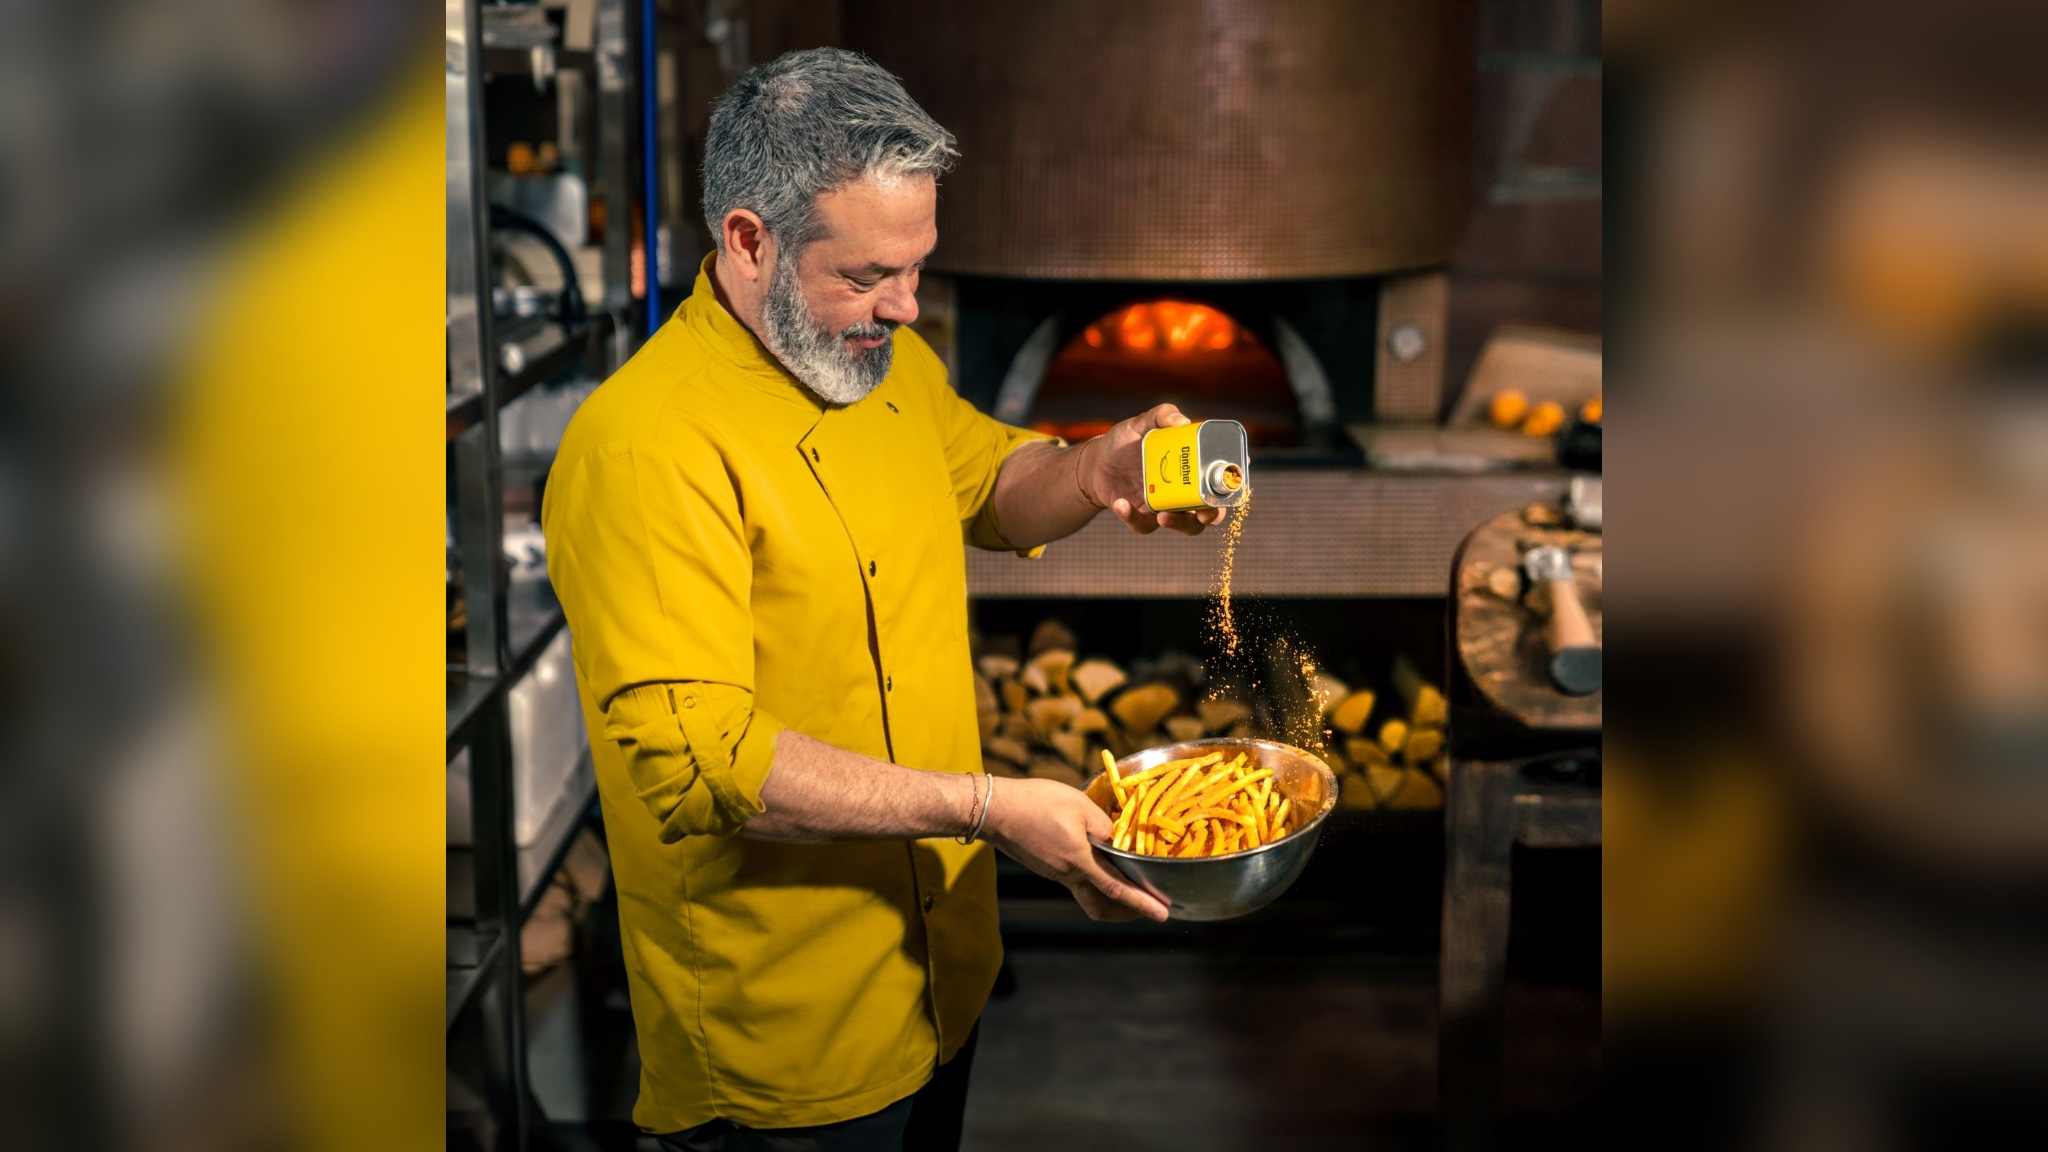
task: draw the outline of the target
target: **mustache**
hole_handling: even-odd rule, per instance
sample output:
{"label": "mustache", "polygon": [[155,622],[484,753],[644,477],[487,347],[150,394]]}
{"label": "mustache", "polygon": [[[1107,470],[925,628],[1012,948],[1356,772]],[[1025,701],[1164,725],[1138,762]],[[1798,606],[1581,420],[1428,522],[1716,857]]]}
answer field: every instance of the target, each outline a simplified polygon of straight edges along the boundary
{"label": "mustache", "polygon": [[871,340],[887,337],[900,325],[895,322],[880,322],[869,324],[862,324],[849,327],[841,333],[841,338],[849,340],[856,339]]}

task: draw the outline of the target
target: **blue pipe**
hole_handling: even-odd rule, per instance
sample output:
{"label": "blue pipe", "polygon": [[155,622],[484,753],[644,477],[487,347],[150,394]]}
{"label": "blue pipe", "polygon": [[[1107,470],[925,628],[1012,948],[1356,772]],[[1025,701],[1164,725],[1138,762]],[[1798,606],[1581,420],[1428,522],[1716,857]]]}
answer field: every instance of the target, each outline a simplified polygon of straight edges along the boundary
{"label": "blue pipe", "polygon": [[643,189],[644,205],[645,332],[650,338],[662,322],[660,269],[658,264],[659,182],[657,120],[658,86],[655,0],[642,0],[642,73],[641,77]]}

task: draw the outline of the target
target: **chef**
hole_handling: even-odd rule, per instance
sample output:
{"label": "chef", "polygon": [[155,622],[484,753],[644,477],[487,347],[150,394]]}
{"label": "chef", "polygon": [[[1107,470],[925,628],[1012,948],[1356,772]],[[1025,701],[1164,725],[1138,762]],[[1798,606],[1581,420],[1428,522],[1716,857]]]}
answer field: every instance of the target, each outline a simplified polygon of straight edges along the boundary
{"label": "chef", "polygon": [[956,1148],[977,1021],[1000,963],[993,847],[1068,887],[1089,916],[1165,918],[1162,904],[1105,869],[1090,850],[1111,823],[1080,791],[1053,780],[996,778],[982,772],[968,643],[964,545],[1033,555],[1108,509],[1135,532],[1202,532],[1222,511],[1152,513],[1141,498],[1139,440],[1148,429],[1188,422],[1165,404],[1074,446],[995,422],[957,396],[936,354],[912,330],[920,270],[935,246],[937,180],[957,155],[954,141],[886,71],[856,53],[824,49],[789,54],[745,74],[715,103],[705,147],[702,200],[714,246],[683,305],[575,415],[551,472],[543,512],[550,575],[566,613],[612,857],[642,1070],[635,1122],[671,1149]]}

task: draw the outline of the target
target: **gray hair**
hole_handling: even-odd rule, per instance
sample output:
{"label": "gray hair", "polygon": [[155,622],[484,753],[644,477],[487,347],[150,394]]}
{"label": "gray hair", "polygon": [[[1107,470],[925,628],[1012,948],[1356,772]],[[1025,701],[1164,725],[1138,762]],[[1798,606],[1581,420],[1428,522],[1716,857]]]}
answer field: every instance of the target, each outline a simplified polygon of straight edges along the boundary
{"label": "gray hair", "polygon": [[885,179],[946,172],[958,155],[954,137],[912,99],[895,76],[862,54],[842,49],[820,48],[788,53],[747,71],[715,102],[710,116],[702,173],[704,217],[715,245],[723,250],[722,222],[735,209],[752,210],[785,249],[796,252],[816,236],[815,202],[819,196],[872,174]]}

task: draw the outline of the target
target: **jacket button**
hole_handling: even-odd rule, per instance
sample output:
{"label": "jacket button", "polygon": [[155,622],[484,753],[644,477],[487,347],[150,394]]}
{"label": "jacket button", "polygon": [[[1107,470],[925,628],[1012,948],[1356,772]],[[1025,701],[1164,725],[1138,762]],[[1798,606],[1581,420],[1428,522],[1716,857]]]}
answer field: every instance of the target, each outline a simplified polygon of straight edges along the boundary
{"label": "jacket button", "polygon": [[934,909],[936,901],[935,897],[927,894],[923,899],[923,910],[928,913]]}
{"label": "jacket button", "polygon": [[868,571],[871,578],[877,574],[877,566],[875,562],[871,560],[868,564]]}
{"label": "jacket button", "polygon": [[885,691],[893,691],[893,675],[885,677]]}
{"label": "jacket button", "polygon": [[693,709],[697,702],[695,697],[684,697],[683,706],[686,709]]}
{"label": "jacket button", "polygon": [[820,454],[817,448],[813,447],[809,451],[814,462],[821,459]]}

